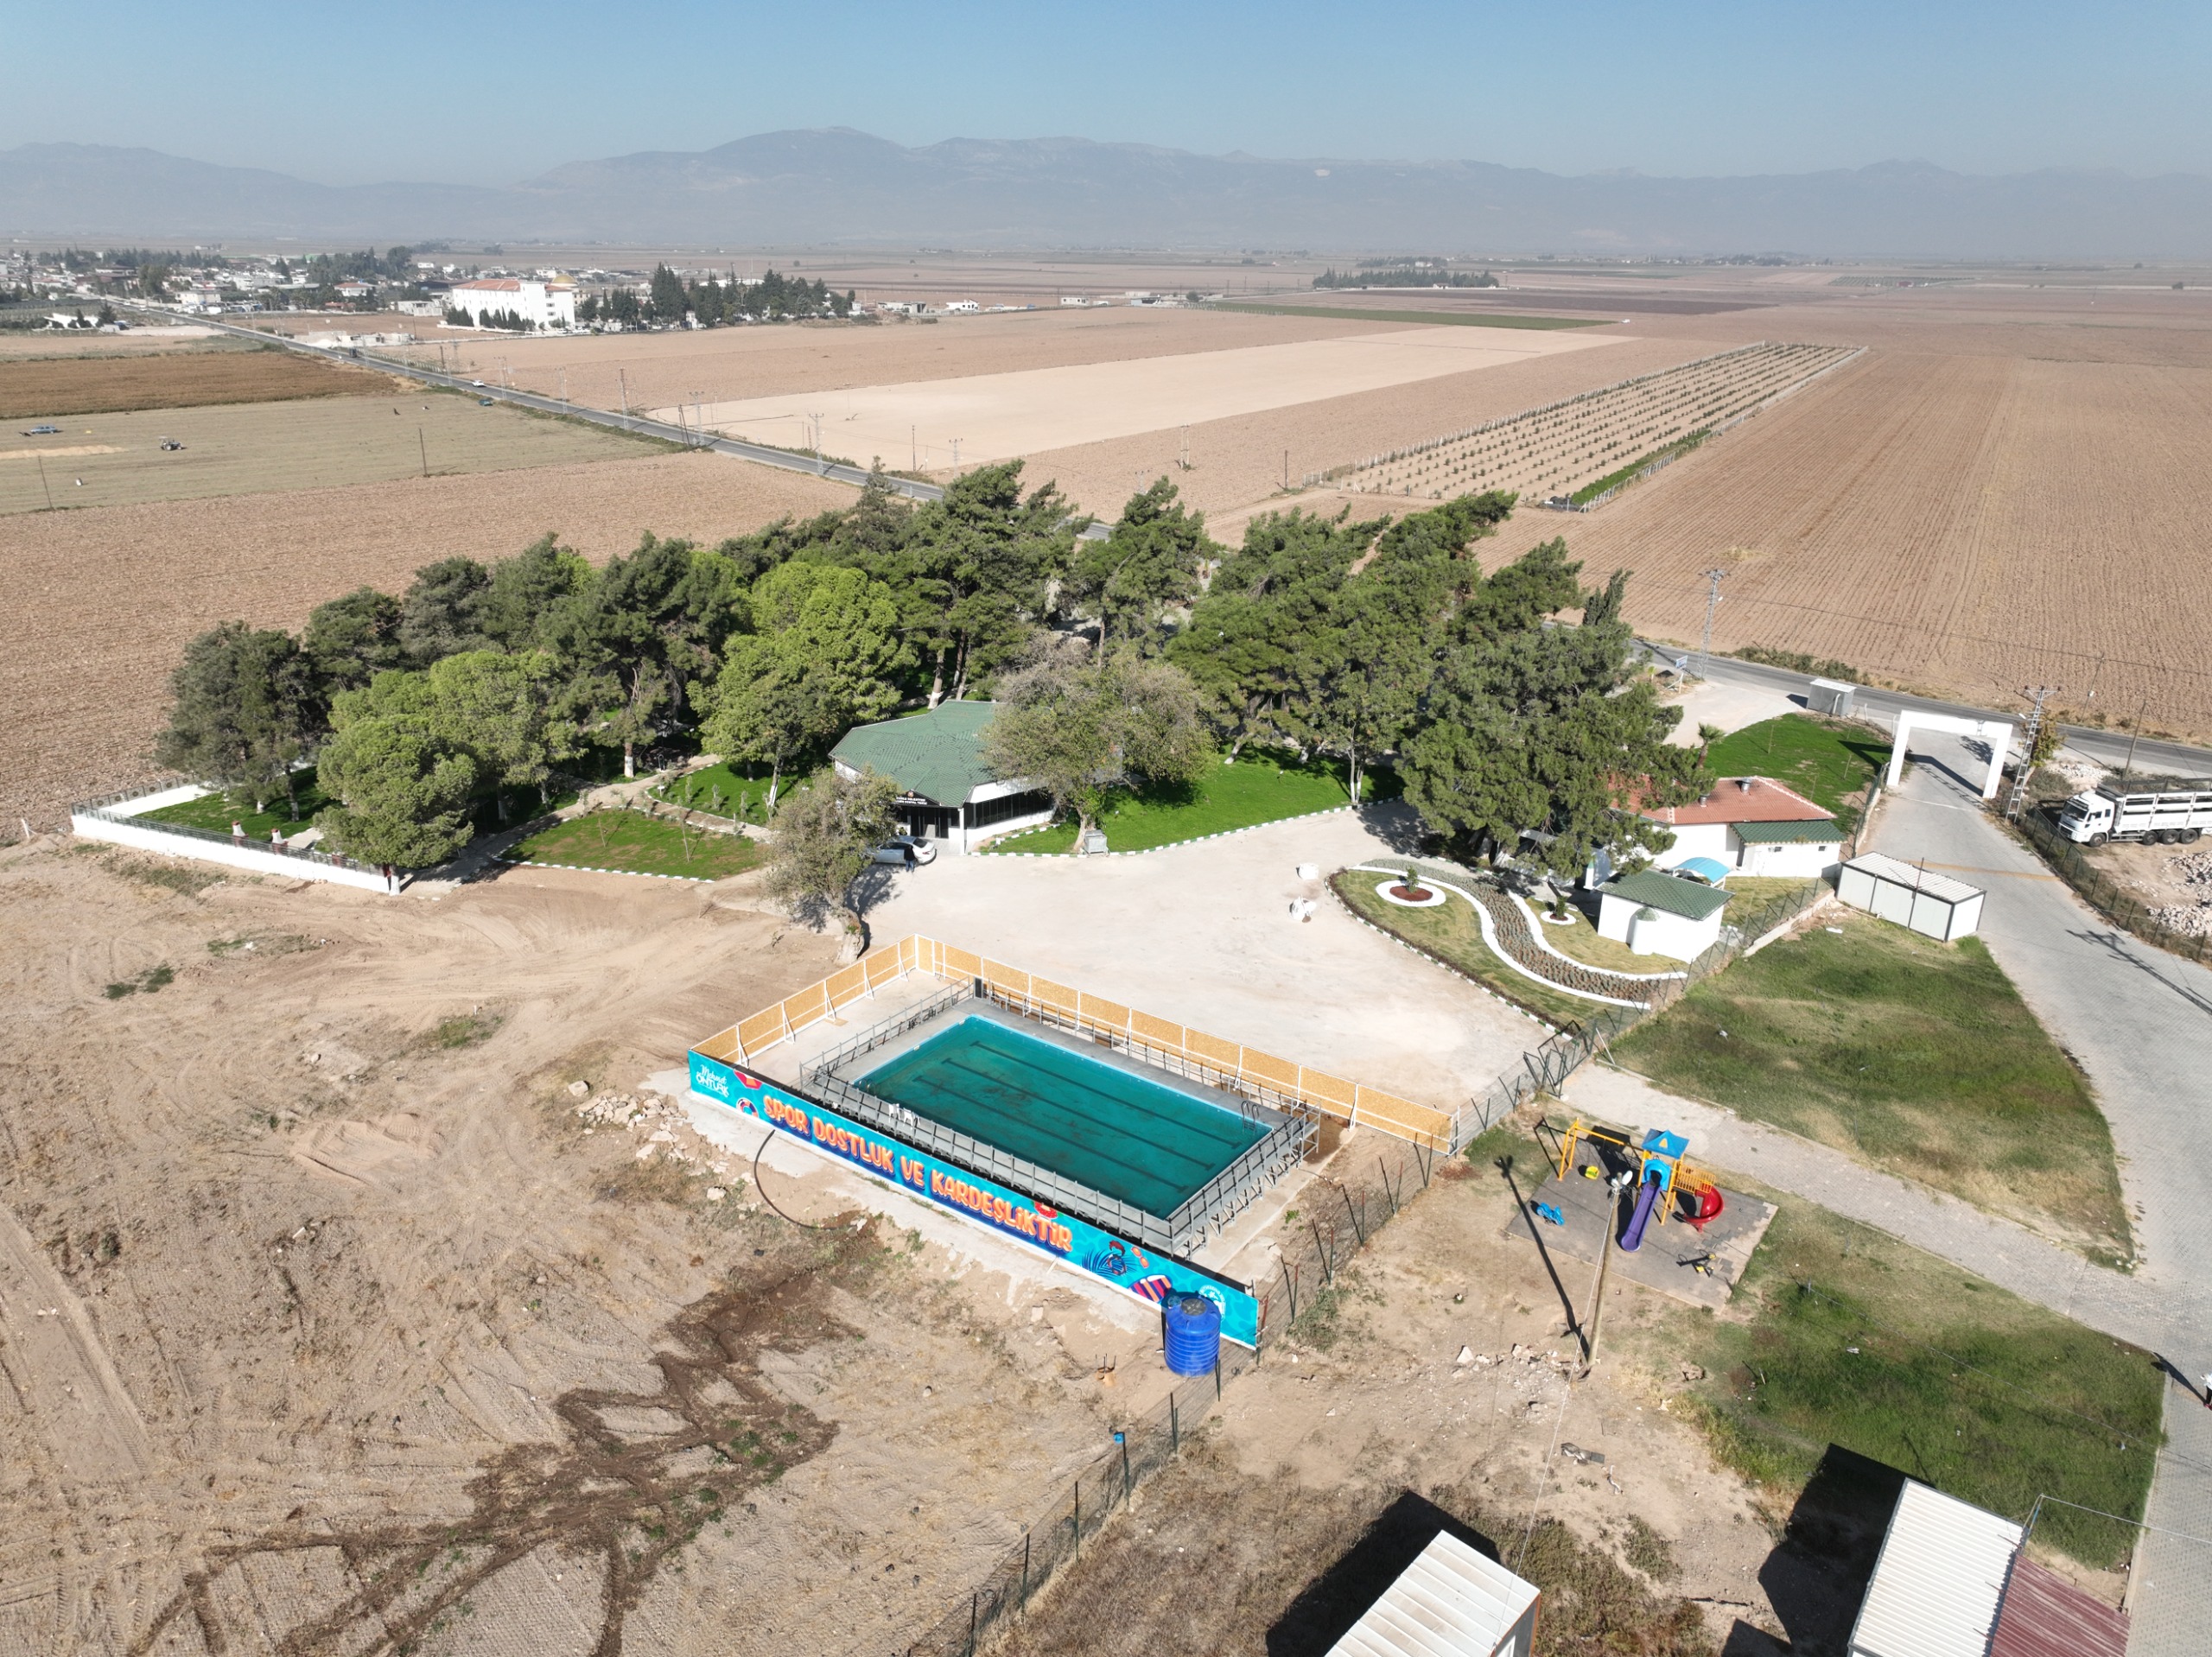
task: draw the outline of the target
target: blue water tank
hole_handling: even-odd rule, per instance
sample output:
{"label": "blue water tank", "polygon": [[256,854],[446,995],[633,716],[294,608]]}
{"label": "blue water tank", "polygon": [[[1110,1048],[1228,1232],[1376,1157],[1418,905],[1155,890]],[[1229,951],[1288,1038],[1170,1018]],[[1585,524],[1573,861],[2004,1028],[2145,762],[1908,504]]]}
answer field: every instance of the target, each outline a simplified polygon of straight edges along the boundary
{"label": "blue water tank", "polygon": [[1219,1363],[1221,1311],[1211,1301],[1198,1294],[1185,1294],[1167,1301],[1165,1312],[1166,1362],[1170,1371],[1179,1375],[1193,1376],[1211,1373]]}

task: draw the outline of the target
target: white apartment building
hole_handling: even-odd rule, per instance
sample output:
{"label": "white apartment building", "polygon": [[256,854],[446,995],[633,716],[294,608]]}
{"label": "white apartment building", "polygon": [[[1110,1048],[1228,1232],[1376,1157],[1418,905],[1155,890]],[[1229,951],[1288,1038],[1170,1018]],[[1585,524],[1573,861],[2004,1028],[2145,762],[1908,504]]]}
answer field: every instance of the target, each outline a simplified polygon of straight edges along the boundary
{"label": "white apartment building", "polygon": [[575,295],[574,284],[563,279],[506,278],[482,278],[454,284],[448,297],[448,307],[467,313],[472,323],[479,326],[486,313],[510,313],[540,328],[573,327],[575,320]]}

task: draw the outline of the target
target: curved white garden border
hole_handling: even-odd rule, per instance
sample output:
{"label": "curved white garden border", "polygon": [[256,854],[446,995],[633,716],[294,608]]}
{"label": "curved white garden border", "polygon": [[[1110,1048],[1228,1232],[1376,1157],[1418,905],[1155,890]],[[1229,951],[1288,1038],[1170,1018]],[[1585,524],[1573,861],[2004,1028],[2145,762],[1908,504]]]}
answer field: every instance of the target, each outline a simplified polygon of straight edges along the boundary
{"label": "curved white garden border", "polygon": [[[1649,1003],[1578,990],[1547,979],[1514,961],[1498,943],[1492,922],[1482,905],[1461,887],[1423,875],[1423,879],[1446,892],[1456,893],[1469,902],[1478,919],[1484,941],[1495,957],[1512,971],[1559,994],[1604,1004],[1644,1009]],[[1349,871],[1395,875],[1402,878],[1403,870],[1359,864]],[[1675,977],[1687,975],[1670,974],[1656,976]]]}

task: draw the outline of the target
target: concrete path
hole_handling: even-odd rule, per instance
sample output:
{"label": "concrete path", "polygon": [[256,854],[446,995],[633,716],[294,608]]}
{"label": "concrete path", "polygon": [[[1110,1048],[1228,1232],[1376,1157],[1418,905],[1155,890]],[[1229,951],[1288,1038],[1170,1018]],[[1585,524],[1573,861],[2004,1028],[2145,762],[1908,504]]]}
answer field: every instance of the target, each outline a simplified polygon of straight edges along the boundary
{"label": "concrete path", "polygon": [[[1983,816],[1970,778],[1980,771],[1960,739],[1927,735],[1912,743],[1923,760],[1891,797],[1875,828],[1875,847],[1987,889],[1980,934],[2039,1019],[2087,1071],[2112,1128],[2141,1260],[2135,1284],[2098,1272],[2067,1289],[2074,1316],[2102,1329],[2145,1290],[2153,1297],[2155,1327],[2141,1341],[2193,1379],[2212,1369],[2212,972],[2133,939],[2088,910],[2027,850]],[[2162,1456],[2146,1520],[2153,1527],[2135,1595],[2131,1657],[2179,1657],[2207,1649],[2203,1606],[2212,1603],[2212,1545],[2187,1538],[2212,1539],[2212,1412],[2170,1385],[2166,1415],[2171,1444]]]}

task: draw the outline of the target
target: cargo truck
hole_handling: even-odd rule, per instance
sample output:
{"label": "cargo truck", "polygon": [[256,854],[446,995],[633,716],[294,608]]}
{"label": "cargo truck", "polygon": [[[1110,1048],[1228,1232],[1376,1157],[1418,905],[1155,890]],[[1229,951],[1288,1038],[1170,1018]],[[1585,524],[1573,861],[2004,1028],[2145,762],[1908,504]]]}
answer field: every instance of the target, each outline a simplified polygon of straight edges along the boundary
{"label": "cargo truck", "polygon": [[2212,789],[2156,792],[2126,792],[2108,784],[2071,797],[2061,809],[2056,821],[2061,832],[2074,841],[2094,845],[2117,841],[2171,844],[2195,842],[2212,822]]}

